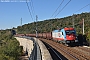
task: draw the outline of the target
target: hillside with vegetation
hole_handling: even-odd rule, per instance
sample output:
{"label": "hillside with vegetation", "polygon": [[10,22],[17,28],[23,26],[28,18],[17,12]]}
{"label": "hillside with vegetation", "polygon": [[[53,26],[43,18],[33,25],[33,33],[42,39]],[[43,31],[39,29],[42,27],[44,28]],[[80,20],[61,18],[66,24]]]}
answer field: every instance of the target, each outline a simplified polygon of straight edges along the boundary
{"label": "hillside with vegetation", "polygon": [[19,60],[19,56],[21,56],[22,52],[22,48],[19,46],[19,42],[15,39],[10,30],[0,30],[0,60]]}
{"label": "hillside with vegetation", "polygon": [[74,15],[62,18],[49,19],[42,21],[38,21],[37,24],[36,23],[36,22],[29,23],[22,26],[18,26],[17,29],[17,33],[21,33],[25,34],[30,33],[35,33],[36,30],[36,26],[37,25],[37,29],[38,33],[49,32],[50,32],[56,29],[60,29],[66,27],[73,27],[73,21],[74,23],[74,28],[76,29],[77,33],[78,34],[82,34],[83,24],[83,20],[84,18],[84,22],[85,26],[84,24],[85,30],[84,28],[85,32],[85,34],[89,40],[90,38],[90,12],[87,12],[79,14],[74,14]]}

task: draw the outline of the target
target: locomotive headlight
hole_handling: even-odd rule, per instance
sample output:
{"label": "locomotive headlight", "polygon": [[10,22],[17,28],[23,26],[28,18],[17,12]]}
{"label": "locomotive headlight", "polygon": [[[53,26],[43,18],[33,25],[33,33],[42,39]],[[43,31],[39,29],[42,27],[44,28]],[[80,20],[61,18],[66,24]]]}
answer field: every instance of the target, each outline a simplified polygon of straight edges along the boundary
{"label": "locomotive headlight", "polygon": [[77,36],[76,39],[77,40],[78,40]]}
{"label": "locomotive headlight", "polygon": [[70,41],[65,41],[68,43],[70,43]]}
{"label": "locomotive headlight", "polygon": [[75,40],[75,42],[78,42],[78,40]]}
{"label": "locomotive headlight", "polygon": [[77,37],[76,38],[77,40]]}

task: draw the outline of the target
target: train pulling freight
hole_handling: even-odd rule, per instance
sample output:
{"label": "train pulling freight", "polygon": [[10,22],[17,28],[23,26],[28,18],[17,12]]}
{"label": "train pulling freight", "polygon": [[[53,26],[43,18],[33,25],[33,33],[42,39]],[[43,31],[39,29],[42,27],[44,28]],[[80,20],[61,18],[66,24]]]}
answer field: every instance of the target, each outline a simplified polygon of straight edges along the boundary
{"label": "train pulling freight", "polygon": [[[53,32],[45,33],[38,33],[37,37],[42,38],[51,39],[56,41],[59,42],[67,44],[75,43],[79,41],[78,40],[77,38],[75,29],[71,27],[67,28],[69,27],[65,27],[65,28],[57,30],[51,31]],[[26,36],[35,37],[36,37],[36,34],[25,34]],[[22,35],[23,35],[23,34],[22,33]]]}
{"label": "train pulling freight", "polygon": [[64,28],[60,30],[54,30],[52,33],[52,38],[55,40],[68,44],[69,43],[73,43],[78,42],[77,35],[76,37],[76,32],[74,28]]}

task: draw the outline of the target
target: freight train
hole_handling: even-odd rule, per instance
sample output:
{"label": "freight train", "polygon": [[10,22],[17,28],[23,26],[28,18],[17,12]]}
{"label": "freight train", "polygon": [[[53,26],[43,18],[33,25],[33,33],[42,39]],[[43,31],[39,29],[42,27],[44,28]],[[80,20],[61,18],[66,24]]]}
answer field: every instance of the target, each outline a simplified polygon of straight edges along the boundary
{"label": "freight train", "polygon": [[[45,33],[38,33],[37,37],[39,38],[43,38],[56,41],[58,42],[67,44],[76,43],[78,42],[78,38],[77,38],[75,29],[71,27],[65,27],[65,28],[57,30],[51,31],[53,32]],[[26,35],[24,36],[36,37],[36,34],[21,34],[22,36]]]}

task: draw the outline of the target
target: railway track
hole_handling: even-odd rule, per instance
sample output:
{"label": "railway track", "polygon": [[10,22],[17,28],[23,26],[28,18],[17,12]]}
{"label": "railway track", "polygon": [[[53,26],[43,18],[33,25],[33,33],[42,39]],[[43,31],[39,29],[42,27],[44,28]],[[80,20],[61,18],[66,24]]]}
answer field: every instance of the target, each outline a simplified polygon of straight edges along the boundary
{"label": "railway track", "polygon": [[[58,52],[60,52],[63,56],[65,56],[66,58],[70,60],[90,60],[90,55],[89,54],[90,54],[90,52],[88,52],[86,50],[84,50],[84,48],[80,50],[79,50],[80,48],[77,47],[76,48],[73,48],[73,47],[68,47],[62,44],[57,43],[50,40],[46,40],[46,39],[39,39],[42,40],[43,42],[45,42],[54,48],[54,49],[56,49]],[[86,54],[85,52],[89,53],[89,54]],[[85,51],[83,52],[83,50]],[[88,51],[89,51],[90,49]],[[77,48],[77,49],[76,48]]]}
{"label": "railway track", "polygon": [[81,53],[85,53],[83,54],[88,55],[89,58],[90,54],[90,48],[84,47],[80,47],[82,46],[78,47],[75,47],[71,48],[81,52]]}
{"label": "railway track", "polygon": [[48,50],[51,55],[53,60],[69,60],[61,54],[56,50],[53,48],[48,44],[42,41]]}

